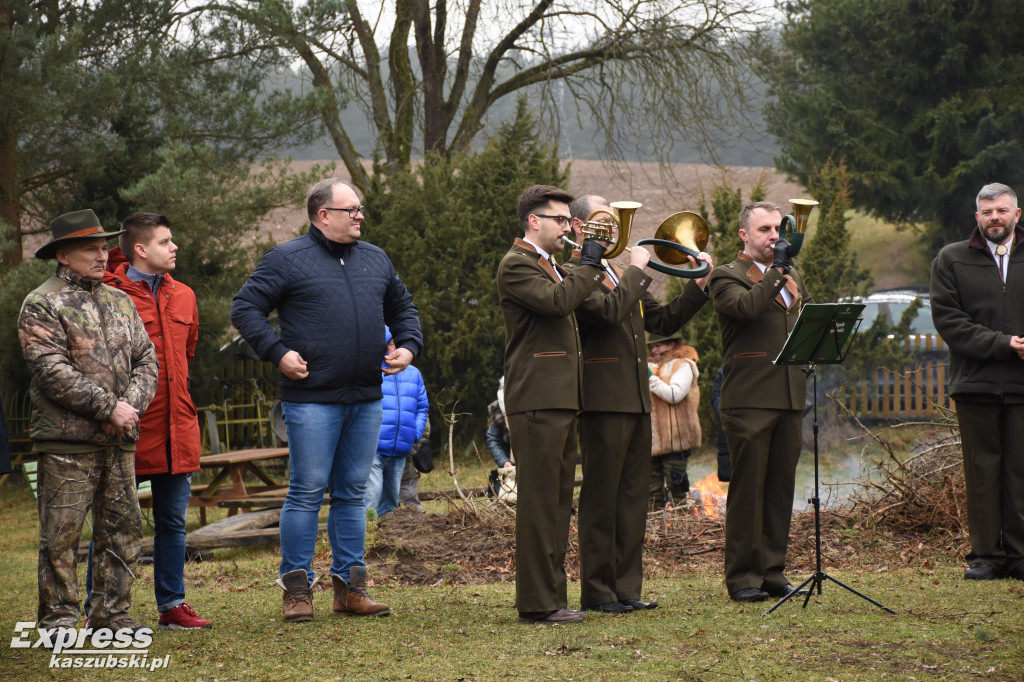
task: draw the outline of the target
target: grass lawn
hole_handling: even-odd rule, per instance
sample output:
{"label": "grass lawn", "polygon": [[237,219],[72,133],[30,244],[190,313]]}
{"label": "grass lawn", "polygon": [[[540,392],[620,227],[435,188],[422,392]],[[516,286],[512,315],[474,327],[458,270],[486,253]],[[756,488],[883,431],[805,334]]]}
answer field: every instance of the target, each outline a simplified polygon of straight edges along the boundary
{"label": "grass lawn", "polygon": [[[1024,676],[1024,583],[1006,580],[972,584],[961,580],[962,567],[954,557],[919,553],[909,562],[883,560],[866,548],[849,566],[824,566],[829,574],[899,612],[893,617],[831,583],[804,608],[791,600],[768,618],[761,615],[770,604],[742,605],[727,600],[717,560],[683,565],[647,582],[645,598],[659,600],[660,609],[621,616],[590,616],[584,624],[556,627],[518,625],[515,618],[513,584],[422,587],[376,584],[371,595],[391,605],[393,617],[362,620],[331,615],[331,592],[315,592],[316,619],[312,623],[286,624],[281,620],[281,591],[274,583],[279,557],[276,547],[216,551],[214,560],[186,566],[187,600],[215,624],[211,631],[155,633],[150,657],[169,656],[167,670],[51,670],[49,651],[0,647],[0,670],[5,680],[81,679],[194,680],[503,680],[799,680],[954,679],[1021,680]],[[31,495],[16,476],[0,488],[1,549],[0,623],[12,638],[16,622],[36,619],[37,520]],[[133,592],[133,615],[153,626],[156,622],[151,566],[141,566]],[[578,584],[570,583],[570,605],[578,604]],[[849,542],[870,548],[872,539],[852,537]],[[323,538],[316,549],[321,558],[330,551]],[[791,579],[800,581],[810,573],[792,572]]]}

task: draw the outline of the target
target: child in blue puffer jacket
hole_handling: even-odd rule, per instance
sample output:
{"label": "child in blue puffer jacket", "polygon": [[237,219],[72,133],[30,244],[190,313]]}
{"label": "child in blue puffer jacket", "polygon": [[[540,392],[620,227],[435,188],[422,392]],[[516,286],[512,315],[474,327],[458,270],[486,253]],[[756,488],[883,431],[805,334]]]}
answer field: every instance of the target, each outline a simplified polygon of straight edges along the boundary
{"label": "child in blue puffer jacket", "polygon": [[[420,371],[410,364],[405,370],[393,375],[383,375],[383,416],[375,460],[368,480],[363,502],[367,510],[374,509],[378,518],[398,507],[401,480],[407,456],[422,435],[427,422],[429,405],[427,395]],[[395,349],[389,328],[385,326],[385,335],[389,353]]]}

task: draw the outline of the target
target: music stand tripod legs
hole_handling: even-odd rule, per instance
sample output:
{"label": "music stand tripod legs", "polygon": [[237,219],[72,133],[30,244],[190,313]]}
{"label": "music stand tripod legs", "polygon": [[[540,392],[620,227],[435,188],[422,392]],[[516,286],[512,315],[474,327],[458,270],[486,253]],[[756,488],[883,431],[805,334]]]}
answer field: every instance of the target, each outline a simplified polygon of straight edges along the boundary
{"label": "music stand tripod legs", "polygon": [[798,595],[801,590],[808,587],[803,604],[805,609],[816,586],[820,597],[823,581],[829,580],[850,592],[891,614],[896,614],[896,612],[865,595],[839,581],[822,571],[819,484],[819,444],[818,437],[819,427],[817,405],[817,385],[815,365],[812,363],[800,371],[813,378],[813,430],[814,452],[814,496],[808,500],[813,505],[814,511],[815,527],[816,571],[796,588],[777,602],[762,615],[767,616],[791,598]]}

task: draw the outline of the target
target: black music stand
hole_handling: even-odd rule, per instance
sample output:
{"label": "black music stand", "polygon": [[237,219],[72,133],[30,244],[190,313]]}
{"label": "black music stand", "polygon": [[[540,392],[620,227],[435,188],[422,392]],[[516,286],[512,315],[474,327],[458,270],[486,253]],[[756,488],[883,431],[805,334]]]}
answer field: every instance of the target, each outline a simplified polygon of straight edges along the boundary
{"label": "black music stand", "polygon": [[773,363],[777,365],[808,365],[802,371],[813,379],[813,389],[814,489],[814,496],[807,501],[813,505],[815,521],[816,572],[778,602],[762,615],[766,616],[809,585],[803,604],[805,609],[816,586],[820,597],[823,581],[829,580],[891,614],[897,613],[830,576],[822,571],[819,484],[819,456],[816,364],[842,364],[861,321],[860,315],[865,306],[861,304],[808,304],[803,307],[799,318],[778,356]]}

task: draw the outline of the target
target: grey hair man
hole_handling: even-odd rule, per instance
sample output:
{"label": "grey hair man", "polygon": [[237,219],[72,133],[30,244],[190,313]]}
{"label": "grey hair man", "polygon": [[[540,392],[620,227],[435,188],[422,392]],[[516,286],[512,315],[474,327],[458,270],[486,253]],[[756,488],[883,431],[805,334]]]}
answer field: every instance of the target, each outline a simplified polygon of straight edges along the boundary
{"label": "grey hair man", "polygon": [[1024,249],[1019,248],[1024,237],[1016,193],[1007,185],[996,183],[984,185],[976,197],[976,223],[968,239],[943,246],[931,266],[930,300],[933,322],[950,351],[949,396],[955,400],[964,461],[970,546],[964,579],[988,580],[1006,577],[1024,581],[1024,478],[1024,322]]}

